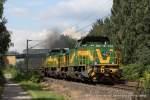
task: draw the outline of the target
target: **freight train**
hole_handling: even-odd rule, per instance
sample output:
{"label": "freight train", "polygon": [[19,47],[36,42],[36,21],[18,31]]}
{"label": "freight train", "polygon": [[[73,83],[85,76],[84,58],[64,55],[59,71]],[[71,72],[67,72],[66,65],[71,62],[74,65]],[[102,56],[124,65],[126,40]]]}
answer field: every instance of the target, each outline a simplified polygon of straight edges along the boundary
{"label": "freight train", "polygon": [[44,70],[43,71],[46,76],[63,79],[79,80],[83,81],[100,82],[106,81],[113,82],[113,83],[117,82],[121,79],[122,75],[122,72],[120,68],[120,54],[110,42],[108,38],[106,37],[100,37],[102,36],[96,37],[92,36],[88,36],[79,40],[76,47],[71,49],[67,48],[56,48],[50,51],[47,56],[46,59],[45,63],[43,67]]}

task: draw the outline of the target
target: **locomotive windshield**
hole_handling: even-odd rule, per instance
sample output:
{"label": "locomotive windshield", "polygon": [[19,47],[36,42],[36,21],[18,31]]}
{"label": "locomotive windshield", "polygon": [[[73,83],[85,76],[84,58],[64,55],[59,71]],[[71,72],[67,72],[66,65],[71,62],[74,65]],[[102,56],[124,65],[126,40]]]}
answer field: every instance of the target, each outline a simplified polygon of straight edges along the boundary
{"label": "locomotive windshield", "polygon": [[56,54],[65,53],[69,51],[69,49],[67,48],[59,49],[61,48],[54,48],[56,49],[53,49],[48,53],[52,55],[52,54]]}

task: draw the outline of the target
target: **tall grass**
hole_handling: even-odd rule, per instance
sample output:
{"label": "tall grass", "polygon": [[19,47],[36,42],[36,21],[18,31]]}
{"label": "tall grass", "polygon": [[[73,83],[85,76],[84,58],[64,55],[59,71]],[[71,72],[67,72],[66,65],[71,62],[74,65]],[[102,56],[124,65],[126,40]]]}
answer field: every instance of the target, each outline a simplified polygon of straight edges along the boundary
{"label": "tall grass", "polygon": [[146,71],[145,70],[144,76],[140,79],[140,83],[141,91],[139,91],[143,94],[147,94],[150,95],[150,72]]}

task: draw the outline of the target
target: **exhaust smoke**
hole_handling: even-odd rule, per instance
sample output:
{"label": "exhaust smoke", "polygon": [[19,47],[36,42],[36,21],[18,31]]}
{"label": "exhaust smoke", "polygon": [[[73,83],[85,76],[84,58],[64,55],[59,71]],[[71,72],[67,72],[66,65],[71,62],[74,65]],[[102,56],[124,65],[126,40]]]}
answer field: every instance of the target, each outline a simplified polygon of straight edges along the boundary
{"label": "exhaust smoke", "polygon": [[51,30],[47,30],[46,40],[45,38],[44,43],[42,47],[45,49],[49,49],[60,48],[73,48],[75,46],[75,42],[76,40],[71,38],[71,37],[63,35],[64,34],[59,34],[61,33],[58,29],[55,29]]}

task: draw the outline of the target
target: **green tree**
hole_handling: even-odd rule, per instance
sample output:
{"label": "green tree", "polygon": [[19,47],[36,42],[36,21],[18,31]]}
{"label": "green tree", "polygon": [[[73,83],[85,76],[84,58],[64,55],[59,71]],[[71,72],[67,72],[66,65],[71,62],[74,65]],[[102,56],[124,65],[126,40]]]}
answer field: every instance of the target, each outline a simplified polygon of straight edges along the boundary
{"label": "green tree", "polygon": [[102,19],[97,20],[93,25],[92,28],[89,33],[88,35],[91,36],[95,36],[104,35],[103,32],[104,23]]}
{"label": "green tree", "polygon": [[10,39],[10,34],[5,25],[7,21],[6,20],[3,16],[3,11],[4,7],[3,6],[5,2],[5,0],[0,0],[0,61],[2,61],[2,57],[1,54],[3,54],[8,50]]}
{"label": "green tree", "polygon": [[88,35],[91,36],[106,36],[111,37],[111,31],[110,33],[111,29],[111,24],[110,19],[108,16],[107,18],[103,20],[101,19],[97,20],[93,25],[91,30],[90,31]]}
{"label": "green tree", "polygon": [[10,34],[5,25],[6,24],[6,20],[3,16],[3,11],[4,7],[3,6],[5,2],[5,0],[0,0],[0,53],[4,53],[6,50],[7,52],[7,50],[9,46],[10,38]]}
{"label": "green tree", "polygon": [[135,32],[133,31],[133,27],[134,21],[132,19],[132,5],[130,0],[114,0],[112,10],[111,20],[112,26],[112,40],[114,44],[122,53],[122,57],[124,58],[123,61],[125,63],[132,63],[134,53],[133,55],[133,53],[135,49],[134,46],[135,48],[135,41],[134,43],[135,37]]}
{"label": "green tree", "polygon": [[123,60],[123,63],[126,64],[139,63],[145,65],[149,65],[150,63],[150,58],[149,60],[150,52],[150,1],[148,0],[113,0],[113,4],[110,18],[107,18],[103,20],[101,19],[97,20],[96,23],[94,23],[90,32],[89,31],[89,35],[93,35],[97,36],[100,35],[109,37],[112,42],[116,48],[117,48],[121,51]]}

